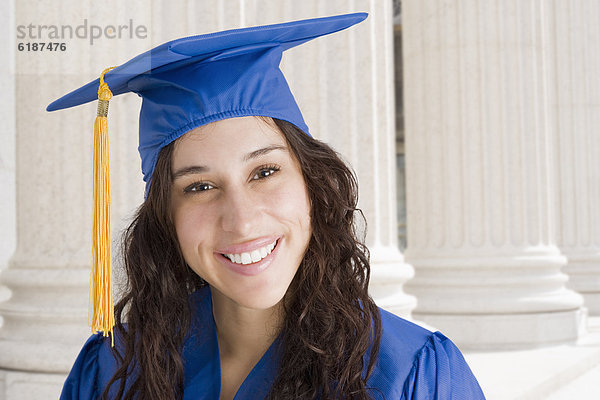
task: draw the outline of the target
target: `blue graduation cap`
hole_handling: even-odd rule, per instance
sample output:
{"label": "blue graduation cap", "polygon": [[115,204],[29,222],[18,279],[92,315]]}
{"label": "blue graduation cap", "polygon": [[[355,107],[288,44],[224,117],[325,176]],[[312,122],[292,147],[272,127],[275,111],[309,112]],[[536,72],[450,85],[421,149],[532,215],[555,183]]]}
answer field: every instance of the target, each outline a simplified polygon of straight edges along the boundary
{"label": "blue graduation cap", "polygon": [[73,107],[98,99],[98,114],[94,127],[94,211],[90,300],[90,325],[93,331],[103,331],[107,337],[115,324],[112,299],[110,221],[110,195],[107,122],[108,102],[112,96],[134,91],[142,98],[139,125],[139,149],[147,195],[160,150],[190,130],[212,122],[233,117],[252,116],[272,117],[290,122],[309,135],[309,132],[279,65],[284,51],[318,37],[345,29],[365,19],[366,12],[303,20],[286,23],[231,30],[177,39],[158,46],[113,69],[106,69],[99,78],[51,103],[46,111],[53,111]]}
{"label": "blue graduation cap", "polygon": [[[142,161],[142,172],[148,188],[158,155],[162,148],[185,133],[197,127],[222,119],[244,116],[262,116],[278,118],[290,122],[309,135],[309,131],[279,66],[283,51],[321,36],[345,29],[365,19],[367,13],[356,13],[329,17],[303,20],[279,24],[237,29],[177,39],[158,46],[113,69],[103,77],[113,95],[129,92],[136,93],[143,98],[139,121],[139,150]],[[99,78],[53,102],[47,108],[48,112],[80,105],[98,99]]]}

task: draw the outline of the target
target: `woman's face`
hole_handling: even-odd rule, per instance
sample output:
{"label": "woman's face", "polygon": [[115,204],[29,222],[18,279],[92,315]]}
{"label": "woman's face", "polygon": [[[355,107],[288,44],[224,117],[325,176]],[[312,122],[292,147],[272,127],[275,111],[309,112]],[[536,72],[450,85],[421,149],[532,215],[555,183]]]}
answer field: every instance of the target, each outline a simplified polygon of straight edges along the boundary
{"label": "woman's face", "polygon": [[301,169],[278,128],[254,117],[243,117],[223,120],[196,129],[182,136],[175,144],[172,162],[173,179],[172,194],[172,213],[181,250],[188,265],[216,291],[243,307],[258,309],[271,308],[282,299],[292,280],[304,255],[311,235],[310,204]]}

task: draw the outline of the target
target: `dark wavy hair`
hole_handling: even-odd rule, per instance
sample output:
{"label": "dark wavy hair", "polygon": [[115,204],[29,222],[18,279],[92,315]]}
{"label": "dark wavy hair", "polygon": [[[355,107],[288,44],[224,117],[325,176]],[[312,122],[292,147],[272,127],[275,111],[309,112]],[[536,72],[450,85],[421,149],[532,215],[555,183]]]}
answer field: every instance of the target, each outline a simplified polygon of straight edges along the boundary
{"label": "dark wavy hair", "polygon": [[[377,359],[381,334],[381,321],[378,309],[368,293],[370,273],[369,254],[355,228],[355,215],[365,218],[357,207],[357,183],[354,174],[328,145],[309,137],[295,126],[285,121],[260,117],[280,130],[300,165],[307,188],[311,205],[312,236],[304,257],[283,301],[285,314],[281,334],[282,342],[280,367],[269,394],[268,399],[312,399],[318,396],[324,399],[369,399],[368,379]],[[120,366],[103,392],[103,399],[109,398],[109,390],[113,385],[119,399],[182,399],[184,370],[181,351],[193,317],[188,295],[206,284],[186,263],[180,250],[170,212],[172,143],[161,150],[146,201],[141,205],[123,237],[122,250],[127,279],[123,296],[115,307],[116,333],[123,338],[121,349],[114,351]]]}

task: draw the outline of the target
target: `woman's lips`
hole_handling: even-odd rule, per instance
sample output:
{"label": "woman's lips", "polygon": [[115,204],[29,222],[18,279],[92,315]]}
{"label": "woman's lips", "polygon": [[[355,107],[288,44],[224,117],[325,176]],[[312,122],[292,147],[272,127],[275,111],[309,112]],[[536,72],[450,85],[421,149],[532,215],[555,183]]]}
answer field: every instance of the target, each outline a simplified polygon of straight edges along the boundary
{"label": "woman's lips", "polygon": [[276,240],[271,243],[259,248],[247,252],[231,254],[223,254],[231,261],[237,264],[241,264],[245,265],[258,262],[266,257],[271,253],[277,242]]}
{"label": "woman's lips", "polygon": [[[277,255],[283,238],[275,239],[275,244],[270,253],[258,261],[245,264],[237,263],[229,259],[226,255],[217,252],[217,258],[229,269],[239,274],[249,276],[257,275],[268,268]],[[253,251],[260,249],[262,247],[256,247]],[[244,253],[234,253],[236,256]]]}
{"label": "woman's lips", "polygon": [[244,243],[232,245],[222,248],[218,249],[217,252],[221,254],[239,254],[247,252],[251,252],[255,250],[268,245],[274,242],[280,238],[279,236],[267,236],[249,241]]}

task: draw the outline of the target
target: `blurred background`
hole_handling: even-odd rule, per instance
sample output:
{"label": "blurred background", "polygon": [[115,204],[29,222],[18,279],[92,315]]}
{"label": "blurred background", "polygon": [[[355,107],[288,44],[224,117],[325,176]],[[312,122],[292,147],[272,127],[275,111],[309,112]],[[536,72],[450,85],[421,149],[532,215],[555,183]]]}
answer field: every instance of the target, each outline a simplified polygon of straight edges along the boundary
{"label": "blurred background", "polygon": [[[171,39],[226,29],[362,11],[370,13],[366,21],[346,31],[307,43],[286,53],[281,65],[313,135],[335,147],[356,171],[360,187],[360,205],[368,221],[367,241],[372,261],[371,294],[380,306],[450,337],[465,354],[488,399],[547,399],[600,398],[600,27],[599,0],[303,0],[187,0],[122,2],[5,0],[0,5],[0,121],[0,400],[58,398],[64,379],[89,333],[87,318],[92,211],[92,129],[96,111],[96,102],[49,114],[44,109],[53,100],[98,77],[103,68],[123,63],[140,53]],[[122,278],[118,255],[119,236],[144,198],[137,144],[138,97],[130,94],[112,99],[109,121],[111,155],[113,243],[116,298]]]}

